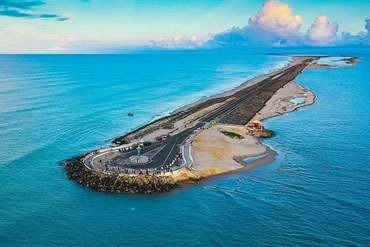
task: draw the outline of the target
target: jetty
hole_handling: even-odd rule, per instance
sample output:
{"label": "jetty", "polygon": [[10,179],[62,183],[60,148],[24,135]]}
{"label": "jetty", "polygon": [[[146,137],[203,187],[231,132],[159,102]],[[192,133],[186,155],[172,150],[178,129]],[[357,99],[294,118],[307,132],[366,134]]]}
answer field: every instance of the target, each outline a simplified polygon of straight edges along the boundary
{"label": "jetty", "polygon": [[[319,57],[306,57],[298,63],[290,65],[255,84],[236,91],[226,96],[214,97],[155,121],[112,141],[116,146],[99,149],[72,159],[66,162],[66,167],[69,178],[74,179],[79,183],[99,191],[112,192],[141,193],[152,193],[168,191],[176,187],[176,183],[172,178],[183,169],[189,169],[193,162],[190,142],[199,132],[217,123],[239,125],[245,125],[263,108],[265,104],[274,94],[278,90],[297,76],[311,63]],[[271,132],[261,131],[255,121],[254,125],[259,130],[249,130],[256,133],[273,136]],[[155,136],[158,132],[164,134]]]}

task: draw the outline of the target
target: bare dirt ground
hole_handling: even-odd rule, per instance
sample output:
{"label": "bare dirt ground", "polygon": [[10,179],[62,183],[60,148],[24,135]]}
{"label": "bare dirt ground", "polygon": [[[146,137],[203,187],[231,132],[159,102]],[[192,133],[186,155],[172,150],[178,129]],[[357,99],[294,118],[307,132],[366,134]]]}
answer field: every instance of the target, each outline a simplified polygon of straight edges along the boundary
{"label": "bare dirt ground", "polygon": [[[266,104],[264,108],[259,112],[255,116],[251,121],[258,120],[263,120],[280,115],[286,113],[294,111],[299,108],[315,103],[315,95],[310,91],[306,89],[300,85],[292,81],[283,87],[276,92]],[[296,98],[306,98],[304,103],[296,105],[289,101]]]}

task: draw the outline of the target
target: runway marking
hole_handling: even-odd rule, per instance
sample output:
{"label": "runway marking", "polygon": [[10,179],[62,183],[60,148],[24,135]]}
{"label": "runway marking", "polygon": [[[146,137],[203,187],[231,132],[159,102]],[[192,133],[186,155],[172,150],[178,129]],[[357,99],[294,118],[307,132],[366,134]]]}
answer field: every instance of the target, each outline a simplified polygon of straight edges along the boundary
{"label": "runway marking", "polygon": [[[154,143],[148,152],[156,151],[152,157],[152,158],[156,157],[161,152],[160,157],[154,160],[150,159],[150,162],[143,164],[155,163],[152,165],[160,164],[161,158],[166,154],[163,150],[166,146],[173,142],[171,149],[168,153],[162,165],[156,166],[157,167],[164,166],[168,160],[170,155],[174,154],[174,148],[180,146],[180,153],[181,151],[185,154],[183,158],[187,163],[186,158],[193,162],[193,158],[191,155],[191,144],[188,148],[188,153],[183,146],[187,139],[191,138],[193,132],[195,135],[198,129],[206,125],[213,120],[224,118],[233,111],[252,100],[257,95],[261,93],[266,89],[276,84],[283,82],[282,80],[292,81],[291,77],[295,78],[298,74],[294,76],[298,70],[302,71],[302,66],[306,68],[307,64],[304,60],[304,63],[300,65],[290,66],[283,71],[261,81],[255,86],[251,86],[250,90],[219,107],[207,114],[197,119],[198,122],[191,127],[185,129],[177,134],[170,137],[167,141]],[[106,155],[112,152],[113,157],[105,160],[110,162],[114,159],[116,159],[115,163],[119,166],[123,164],[123,166],[127,165],[128,158],[124,159],[126,157],[135,153],[135,150],[130,151],[116,156],[115,155],[119,146],[111,149],[92,157],[89,163],[88,161],[90,157],[86,159],[85,166],[90,163],[93,169],[100,169],[98,164],[94,164],[95,159],[104,155]],[[149,147],[143,147],[142,152],[147,148]],[[186,157],[185,152],[189,154],[189,157]],[[159,148],[157,151],[157,144]]]}
{"label": "runway marking", "polygon": [[[158,150],[152,157],[155,157],[161,150],[167,146],[167,144],[166,144]],[[150,151],[149,150],[149,152],[150,152]]]}
{"label": "runway marking", "polygon": [[177,138],[175,142],[167,156],[165,160],[162,164],[162,166],[165,164],[169,156],[172,152],[172,151],[174,148],[177,142],[178,138]]}

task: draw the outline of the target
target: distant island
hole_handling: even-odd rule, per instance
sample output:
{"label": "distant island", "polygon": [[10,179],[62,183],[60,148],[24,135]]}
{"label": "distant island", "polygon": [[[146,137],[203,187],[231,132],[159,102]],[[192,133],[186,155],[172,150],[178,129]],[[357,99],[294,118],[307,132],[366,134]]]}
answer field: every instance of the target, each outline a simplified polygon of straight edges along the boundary
{"label": "distant island", "polygon": [[[144,194],[166,192],[176,188],[179,184],[226,173],[251,170],[259,166],[270,164],[275,160],[276,152],[260,142],[260,138],[274,137],[274,133],[263,126],[263,120],[283,114],[314,103],[316,95],[293,81],[303,70],[319,68],[337,68],[337,66],[317,63],[317,61],[326,56],[292,56],[292,61],[285,67],[277,71],[257,77],[246,82],[233,90],[216,95],[183,107],[164,117],[159,119],[114,140],[112,146],[99,149],[70,159],[65,162],[66,171],[69,178],[82,185],[101,192],[122,193],[140,193]],[[355,65],[360,58],[355,57],[344,57],[340,59],[347,65]],[[135,117],[130,111],[129,116]]]}

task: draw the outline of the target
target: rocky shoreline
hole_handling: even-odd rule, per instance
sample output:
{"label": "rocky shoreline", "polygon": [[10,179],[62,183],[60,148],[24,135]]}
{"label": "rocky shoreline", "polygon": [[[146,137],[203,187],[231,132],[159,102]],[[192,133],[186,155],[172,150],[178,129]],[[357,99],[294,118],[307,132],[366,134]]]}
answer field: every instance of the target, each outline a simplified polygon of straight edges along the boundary
{"label": "rocky shoreline", "polygon": [[137,176],[121,175],[111,175],[91,170],[86,168],[83,163],[84,154],[83,155],[70,159],[65,162],[65,166],[68,178],[75,180],[79,184],[99,192],[116,193],[141,194],[147,194],[168,192],[177,187],[177,185],[172,177],[166,176],[149,176],[141,175]]}

